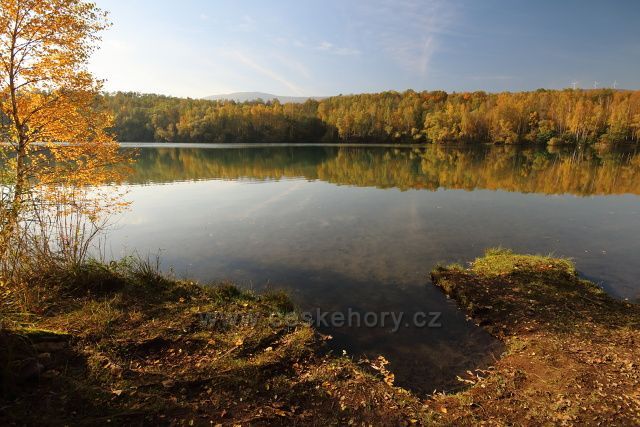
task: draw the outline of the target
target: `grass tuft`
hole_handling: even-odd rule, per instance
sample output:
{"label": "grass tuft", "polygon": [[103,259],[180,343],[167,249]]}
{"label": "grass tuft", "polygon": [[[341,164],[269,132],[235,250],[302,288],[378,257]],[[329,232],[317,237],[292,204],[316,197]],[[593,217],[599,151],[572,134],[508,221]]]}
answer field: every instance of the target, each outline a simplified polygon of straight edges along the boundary
{"label": "grass tuft", "polygon": [[475,260],[472,264],[472,269],[475,273],[490,275],[497,275],[508,274],[519,271],[534,271],[549,270],[560,271],[567,274],[572,275],[576,274],[575,266],[571,260],[564,258],[558,258],[550,256],[538,255],[523,255],[515,254],[510,250],[499,247],[488,249],[484,256]]}

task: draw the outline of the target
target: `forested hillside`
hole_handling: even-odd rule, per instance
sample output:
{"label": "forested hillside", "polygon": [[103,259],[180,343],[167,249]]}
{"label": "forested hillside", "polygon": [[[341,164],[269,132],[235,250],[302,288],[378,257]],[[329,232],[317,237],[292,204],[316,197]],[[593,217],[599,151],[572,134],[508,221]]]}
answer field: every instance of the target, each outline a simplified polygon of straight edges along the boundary
{"label": "forested hillside", "polygon": [[441,91],[423,92],[407,91],[330,97],[320,101],[311,100],[300,104],[282,104],[278,102],[245,102],[198,100],[132,93],[104,94],[107,107],[115,116],[114,133],[119,141],[158,142],[368,142],[470,142],[567,144],[572,143],[637,143],[640,139],[640,91],[588,90],[566,89],[529,92],[491,94],[482,92],[448,94]]}

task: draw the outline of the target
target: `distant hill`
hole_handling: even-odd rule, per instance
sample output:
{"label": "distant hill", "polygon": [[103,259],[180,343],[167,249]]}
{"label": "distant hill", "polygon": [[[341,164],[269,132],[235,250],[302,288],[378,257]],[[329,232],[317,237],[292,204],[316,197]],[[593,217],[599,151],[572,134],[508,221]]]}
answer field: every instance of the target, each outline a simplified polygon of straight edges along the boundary
{"label": "distant hill", "polygon": [[237,102],[255,101],[261,98],[264,102],[277,99],[281,103],[303,103],[309,99],[321,100],[325,97],[303,97],[283,96],[259,92],[235,92],[235,93],[215,95],[205,97],[204,99],[211,100],[233,100]]}

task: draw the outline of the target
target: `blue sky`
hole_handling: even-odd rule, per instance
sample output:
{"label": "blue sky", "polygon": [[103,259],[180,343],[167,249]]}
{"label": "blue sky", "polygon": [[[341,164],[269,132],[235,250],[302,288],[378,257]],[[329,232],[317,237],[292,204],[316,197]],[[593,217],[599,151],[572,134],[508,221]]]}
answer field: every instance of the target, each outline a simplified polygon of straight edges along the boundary
{"label": "blue sky", "polygon": [[467,0],[451,1],[429,0],[288,0],[284,1],[198,0],[167,1],[163,0],[96,0],[98,5],[109,12],[113,26],[103,34],[102,48],[93,56],[90,68],[98,77],[106,79],[106,90],[125,90],[195,97],[240,91],[260,91],[284,95],[329,95],[407,89],[461,91],[474,90],[509,91],[569,87],[574,80],[579,87],[612,86],[616,80],[619,88],[640,89],[640,0],[593,1],[589,0]]}

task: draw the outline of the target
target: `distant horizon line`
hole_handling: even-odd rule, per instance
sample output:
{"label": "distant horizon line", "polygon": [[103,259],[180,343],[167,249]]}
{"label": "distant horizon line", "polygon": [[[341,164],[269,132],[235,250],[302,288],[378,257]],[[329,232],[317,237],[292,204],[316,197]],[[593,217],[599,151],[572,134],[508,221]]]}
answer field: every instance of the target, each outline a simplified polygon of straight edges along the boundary
{"label": "distant horizon line", "polygon": [[[556,88],[546,88],[542,87],[536,89],[492,91],[479,89],[473,90],[450,91],[443,89],[426,89],[418,90],[409,88],[402,90],[392,89],[377,91],[342,93],[331,95],[287,95],[258,91],[241,91],[208,95],[199,97],[195,96],[189,96],[177,95],[155,92],[145,92],[134,90],[104,90],[100,92],[107,94],[130,93],[145,95],[150,95],[163,96],[171,98],[196,99],[203,100],[225,100],[224,96],[235,96],[253,94],[267,95],[276,98],[314,99],[318,100],[342,96],[348,96],[365,95],[386,93],[390,92],[401,93],[412,91],[416,93],[431,92],[436,92],[440,91],[449,94],[458,94],[484,92],[488,94],[513,93],[530,93],[540,91],[563,91],[567,90],[584,91],[602,91],[606,90],[619,92],[640,91],[640,89],[620,88],[607,87],[593,88],[580,87],[574,88],[570,87]],[[256,97],[254,100],[261,99]]]}

